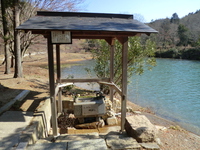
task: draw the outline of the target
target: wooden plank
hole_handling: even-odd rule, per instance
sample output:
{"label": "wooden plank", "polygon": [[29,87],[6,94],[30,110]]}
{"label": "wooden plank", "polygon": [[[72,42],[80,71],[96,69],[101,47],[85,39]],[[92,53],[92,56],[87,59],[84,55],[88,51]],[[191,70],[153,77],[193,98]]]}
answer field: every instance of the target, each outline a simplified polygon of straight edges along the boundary
{"label": "wooden plank", "polygon": [[70,82],[74,83],[81,82],[79,83],[86,82],[98,82],[105,81],[103,82],[108,82],[111,80],[108,78],[95,78],[93,79],[61,79],[61,83],[66,82]]}
{"label": "wooden plank", "polygon": [[126,113],[127,96],[127,67],[128,51],[128,37],[124,38],[123,38],[121,42],[123,43],[122,46],[123,44],[122,53],[122,95],[121,110],[121,132],[125,131],[124,130],[125,121]]}
{"label": "wooden plank", "polygon": [[55,82],[54,77],[54,66],[53,51],[53,45],[51,43],[50,34],[47,40],[48,40],[47,46],[48,48],[48,60],[49,76],[50,91],[51,107],[52,117],[51,121],[52,120],[53,136],[57,136],[58,134],[57,127],[58,129],[57,118],[57,110],[55,98],[55,85],[54,80]]}
{"label": "wooden plank", "polygon": [[55,88],[55,96],[57,96],[60,88],[59,89],[59,84],[57,84]]}
{"label": "wooden plank", "polygon": [[[133,32],[126,32],[110,31],[111,32],[107,31],[71,31],[72,35],[72,38],[75,39],[97,39],[114,38],[121,37],[134,36],[142,34],[142,33]],[[27,32],[31,31],[33,35],[34,34],[40,34],[45,35],[46,38],[47,36],[51,33],[49,32],[53,30],[26,30],[26,32]],[[147,33],[143,33],[144,34],[149,34]]]}
{"label": "wooden plank", "polygon": [[61,73],[60,60],[60,45],[58,44],[56,44],[56,59],[57,73],[57,79],[58,83],[61,78]]}
{"label": "wooden plank", "polygon": [[113,86],[116,91],[121,95],[122,95],[122,91],[117,85],[113,83]]}
{"label": "wooden plank", "polygon": [[117,85],[112,82],[99,82],[97,83],[104,84],[110,86],[111,86],[121,95],[122,95],[122,91]]}
{"label": "wooden plank", "polygon": [[73,85],[73,83],[63,83],[58,85],[60,88],[63,87],[71,85]]}
{"label": "wooden plank", "polygon": [[[57,83],[55,89],[55,96],[58,95],[61,90],[61,88],[69,85],[73,85],[73,83],[67,83],[63,84]],[[62,94],[62,93],[61,92],[61,94]]]}

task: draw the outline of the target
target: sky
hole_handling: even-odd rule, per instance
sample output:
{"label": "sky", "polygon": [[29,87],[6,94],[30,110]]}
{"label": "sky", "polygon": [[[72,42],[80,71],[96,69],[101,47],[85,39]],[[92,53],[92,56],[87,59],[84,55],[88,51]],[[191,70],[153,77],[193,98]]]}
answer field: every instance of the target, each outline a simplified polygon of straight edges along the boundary
{"label": "sky", "polygon": [[151,22],[151,20],[161,19],[166,18],[166,17],[171,18],[173,13],[177,13],[179,17],[180,18],[181,18],[187,15],[192,12],[197,12],[195,11],[200,10],[200,0],[85,0],[84,5],[84,12],[103,13],[108,13],[131,14],[135,14],[135,18],[137,18],[142,22]]}

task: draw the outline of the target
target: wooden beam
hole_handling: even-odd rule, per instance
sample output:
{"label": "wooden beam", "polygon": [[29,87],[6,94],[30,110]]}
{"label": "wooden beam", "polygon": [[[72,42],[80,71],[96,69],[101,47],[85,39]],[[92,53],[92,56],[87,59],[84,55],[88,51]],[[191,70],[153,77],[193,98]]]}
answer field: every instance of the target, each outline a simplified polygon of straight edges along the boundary
{"label": "wooden beam", "polygon": [[[115,38],[119,37],[118,38],[130,36],[141,36],[141,34],[145,34],[149,36],[152,33],[144,32],[125,32],[109,31],[111,32],[105,31],[71,31],[72,35],[72,38],[75,39],[100,39],[111,38]],[[31,31],[32,34],[42,34],[46,39],[52,30],[25,30],[25,32],[27,32]]]}
{"label": "wooden beam", "polygon": [[110,46],[114,46],[115,42],[115,38],[105,38],[105,40]]}
{"label": "wooden beam", "polygon": [[[121,38],[119,37],[135,36],[143,33],[137,32],[126,32],[110,31],[71,31],[72,35],[72,38],[75,39],[97,39],[114,38],[118,37]],[[45,36],[46,38],[49,35],[52,30],[28,30],[25,32],[31,31],[33,35],[34,34],[41,34]],[[147,34],[149,33],[145,33],[143,34]]]}
{"label": "wooden beam", "polygon": [[125,120],[126,116],[126,112],[127,98],[127,68],[128,52],[128,37],[125,38],[121,39],[120,39],[122,43],[123,48],[122,49],[122,95],[121,110],[121,132],[125,131],[124,130]]}
{"label": "wooden beam", "polygon": [[55,88],[54,71],[54,66],[53,49],[53,45],[51,43],[51,38],[49,34],[48,39],[47,45],[48,49],[48,61],[49,75],[49,79],[50,91],[51,107],[52,116],[50,117],[52,117],[51,121],[52,119],[53,136],[57,136],[58,134],[58,129],[57,131],[58,126],[57,121],[57,110],[55,98]]}
{"label": "wooden beam", "polygon": [[117,37],[117,39],[123,46],[124,42],[124,38],[122,37]]}
{"label": "wooden beam", "polygon": [[95,79],[61,79],[61,83],[66,82],[78,83],[77,82],[81,83],[84,82],[82,83],[87,82],[98,82],[105,81],[103,82],[108,82],[111,80],[108,78],[98,78],[100,79],[96,78],[97,79],[93,78]]}
{"label": "wooden beam", "polygon": [[124,34],[120,33],[122,34],[118,33],[120,34],[110,33],[106,33],[102,34],[104,33],[100,34],[98,33],[86,34],[72,33],[72,38],[75,39],[102,39],[111,38],[115,38],[119,37],[119,38],[121,37],[134,36],[138,33],[122,33]]}

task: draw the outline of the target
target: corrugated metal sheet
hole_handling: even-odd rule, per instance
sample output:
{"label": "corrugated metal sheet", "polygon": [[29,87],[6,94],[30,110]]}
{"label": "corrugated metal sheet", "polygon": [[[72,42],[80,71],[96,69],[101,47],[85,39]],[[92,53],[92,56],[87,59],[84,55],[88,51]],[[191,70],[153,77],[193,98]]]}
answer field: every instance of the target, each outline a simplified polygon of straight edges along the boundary
{"label": "corrugated metal sheet", "polygon": [[93,13],[82,13],[62,12],[38,12],[38,15],[29,19],[21,25],[17,27],[17,29],[24,30],[58,30],[79,31],[123,31],[130,32],[153,33],[157,32],[157,31],[142,23],[136,20],[132,19],[133,17],[132,15],[116,14]]}

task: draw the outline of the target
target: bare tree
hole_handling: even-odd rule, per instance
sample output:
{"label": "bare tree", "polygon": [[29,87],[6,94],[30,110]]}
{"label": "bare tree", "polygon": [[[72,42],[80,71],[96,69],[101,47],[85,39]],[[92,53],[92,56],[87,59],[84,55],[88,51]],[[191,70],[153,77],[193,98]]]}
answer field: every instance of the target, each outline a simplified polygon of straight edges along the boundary
{"label": "bare tree", "polygon": [[13,13],[14,15],[13,14],[14,20],[13,18],[14,22],[14,46],[15,62],[15,69],[14,78],[19,78],[23,77],[21,58],[23,57],[21,57],[20,42],[20,38],[19,31],[15,29],[18,25],[19,27],[19,20],[20,22],[19,18],[20,14],[19,4],[19,0],[15,0],[14,5]]}
{"label": "bare tree", "polygon": [[6,1],[1,0],[1,9],[3,29],[3,34],[4,46],[4,50],[5,60],[4,58],[5,66],[5,72],[3,73],[8,74],[10,74],[10,66],[9,55],[10,57],[9,48],[8,41],[9,37],[8,30],[9,32],[8,25],[6,15],[6,7],[7,9]]}
{"label": "bare tree", "polygon": [[27,0],[27,3],[29,3],[35,8],[46,10],[53,11],[75,11],[80,10],[79,6],[85,1],[83,0],[46,0],[40,1],[42,0]]}
{"label": "bare tree", "polygon": [[[33,42],[34,40],[38,35],[32,35],[30,32],[26,33],[22,31],[16,31],[15,28],[26,20],[35,15],[37,11],[41,10],[56,11],[76,11],[80,9],[79,7],[83,2],[85,0],[33,0],[7,0],[13,4],[6,8],[7,19],[8,21],[7,25],[9,37],[9,44],[8,42],[10,53],[14,56],[15,60],[15,72],[14,76],[15,78],[23,76],[22,71],[22,66],[21,61],[22,63],[22,57],[25,53],[28,48]],[[21,44],[16,44],[19,43]]]}

